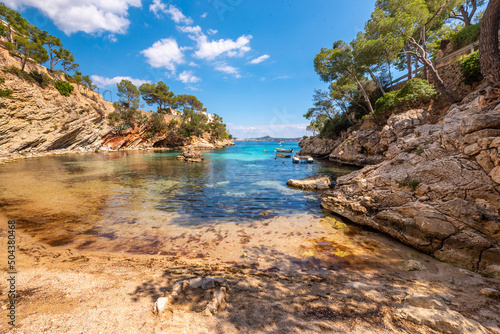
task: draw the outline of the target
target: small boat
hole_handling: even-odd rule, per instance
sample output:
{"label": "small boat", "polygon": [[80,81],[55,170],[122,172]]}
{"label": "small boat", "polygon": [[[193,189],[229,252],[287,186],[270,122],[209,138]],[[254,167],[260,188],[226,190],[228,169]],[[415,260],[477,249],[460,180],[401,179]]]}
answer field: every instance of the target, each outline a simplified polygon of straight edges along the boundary
{"label": "small boat", "polygon": [[292,162],[295,163],[314,163],[314,159],[310,156],[293,156],[292,158]]}
{"label": "small boat", "polygon": [[280,152],[289,153],[293,152],[293,149],[278,148],[274,149],[277,151],[275,152]]}
{"label": "small boat", "polygon": [[276,157],[285,158],[290,158],[291,156],[290,154],[276,153]]}
{"label": "small boat", "polygon": [[278,143],[281,147],[282,146],[284,142],[282,141],[284,140],[279,140]]}

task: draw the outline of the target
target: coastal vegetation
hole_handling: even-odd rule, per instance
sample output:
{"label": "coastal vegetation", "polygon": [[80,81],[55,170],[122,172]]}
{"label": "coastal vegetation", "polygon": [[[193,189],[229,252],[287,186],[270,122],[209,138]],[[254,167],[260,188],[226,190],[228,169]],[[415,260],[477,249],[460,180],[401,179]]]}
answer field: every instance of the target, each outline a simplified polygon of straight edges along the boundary
{"label": "coastal vegetation", "polygon": [[[378,0],[364,29],[349,43],[341,40],[334,42],[332,48],[322,48],[314,60],[314,69],[321,79],[330,84],[327,91],[315,91],[313,98],[313,105],[304,116],[310,121],[308,129],[317,132],[323,137],[337,137],[348,128],[359,126],[362,119],[371,120],[382,125],[390,114],[407,110],[439,98],[451,104],[460,100],[446,85],[436,67],[435,62],[438,58],[478,41],[482,27],[486,24],[480,20],[496,2],[491,0],[486,11],[478,11],[486,2],[481,0],[448,0],[444,1],[422,0],[403,1],[399,0]],[[458,58],[464,84],[469,85],[482,80],[480,61],[482,51]],[[406,72],[408,80],[404,87],[393,84],[393,69]],[[498,22],[488,24],[493,27],[488,35],[495,37],[497,41],[494,48],[498,51]]]}

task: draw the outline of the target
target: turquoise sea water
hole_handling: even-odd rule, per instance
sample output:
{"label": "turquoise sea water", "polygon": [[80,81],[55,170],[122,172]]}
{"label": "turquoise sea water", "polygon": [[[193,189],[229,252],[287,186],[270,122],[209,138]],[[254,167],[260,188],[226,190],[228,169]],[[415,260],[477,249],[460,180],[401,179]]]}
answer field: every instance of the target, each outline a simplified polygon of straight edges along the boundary
{"label": "turquoise sea water", "polygon": [[[0,209],[10,217],[24,220],[26,226],[36,229],[45,224],[56,224],[70,228],[79,224],[101,229],[106,226],[135,225],[139,226],[168,224],[182,226],[230,222],[245,222],[274,216],[309,212],[320,214],[320,201],[318,193],[291,189],[286,184],[287,179],[300,178],[319,173],[331,175],[333,179],[353,170],[324,161],[313,164],[293,164],[291,159],[275,158],[276,142],[237,142],[235,146],[204,153],[205,160],[201,163],[189,163],[175,159],[179,152],[151,151],[110,152],[43,157],[23,160],[0,167]],[[294,149],[294,153],[300,149],[295,142],[286,142],[282,147]]]}

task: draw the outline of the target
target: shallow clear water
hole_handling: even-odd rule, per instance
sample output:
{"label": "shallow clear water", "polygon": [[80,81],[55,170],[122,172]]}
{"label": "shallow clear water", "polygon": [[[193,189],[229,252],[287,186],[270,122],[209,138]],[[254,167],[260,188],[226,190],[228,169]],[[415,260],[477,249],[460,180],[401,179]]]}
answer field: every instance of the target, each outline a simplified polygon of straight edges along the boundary
{"label": "shallow clear water", "polygon": [[[94,154],[81,154],[45,157],[23,160],[0,167],[0,209],[10,218],[21,220],[24,227],[36,231],[55,225],[69,232],[95,234],[118,233],[131,235],[143,233],[143,227],[171,225],[179,226],[231,222],[245,222],[274,216],[308,212],[320,214],[320,202],[318,193],[292,189],[285,185],[289,178],[300,178],[319,173],[329,174],[334,179],[353,170],[326,162],[311,164],[293,164],[291,159],[275,158],[276,142],[238,142],[235,146],[204,153],[205,159],[202,163],[189,163],[176,160],[177,152],[153,151],[109,152]],[[283,147],[299,150],[296,142],[287,142]]]}

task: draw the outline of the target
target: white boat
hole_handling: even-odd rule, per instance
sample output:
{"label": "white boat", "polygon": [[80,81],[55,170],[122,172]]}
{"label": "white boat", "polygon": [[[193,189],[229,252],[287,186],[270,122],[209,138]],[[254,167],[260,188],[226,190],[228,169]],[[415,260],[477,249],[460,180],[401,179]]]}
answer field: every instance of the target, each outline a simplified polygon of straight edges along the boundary
{"label": "white boat", "polygon": [[288,153],[292,153],[293,151],[293,149],[278,148],[274,149],[277,151],[275,152]]}
{"label": "white boat", "polygon": [[314,163],[314,159],[310,156],[293,156],[292,158],[292,162],[295,163]]}

